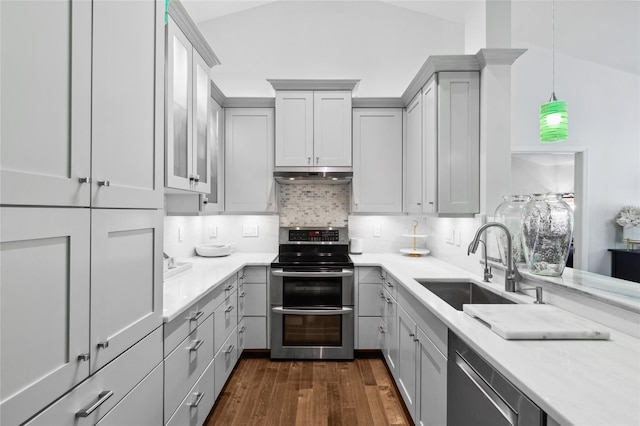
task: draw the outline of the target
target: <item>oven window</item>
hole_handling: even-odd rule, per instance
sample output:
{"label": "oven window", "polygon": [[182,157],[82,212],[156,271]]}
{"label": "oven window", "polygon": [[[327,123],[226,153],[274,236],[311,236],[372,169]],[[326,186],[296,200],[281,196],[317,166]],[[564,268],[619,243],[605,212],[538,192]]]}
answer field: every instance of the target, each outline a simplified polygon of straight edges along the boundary
{"label": "oven window", "polygon": [[289,308],[331,307],[338,308],[342,307],[342,278],[311,278],[297,277],[295,278],[285,278],[283,281],[283,306]]}
{"label": "oven window", "polygon": [[283,346],[342,346],[342,315],[299,315],[287,314],[283,316]]}

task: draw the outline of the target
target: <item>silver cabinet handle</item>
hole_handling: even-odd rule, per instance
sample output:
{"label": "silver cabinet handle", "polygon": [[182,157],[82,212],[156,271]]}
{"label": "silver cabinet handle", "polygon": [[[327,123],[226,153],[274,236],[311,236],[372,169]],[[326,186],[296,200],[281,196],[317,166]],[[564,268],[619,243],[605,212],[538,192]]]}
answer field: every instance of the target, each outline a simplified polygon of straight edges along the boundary
{"label": "silver cabinet handle", "polygon": [[320,163],[319,162],[319,157],[320,159],[319,155],[317,158],[316,156],[316,164]]}
{"label": "silver cabinet handle", "polygon": [[238,279],[243,280],[245,279],[245,275],[243,272],[243,275],[239,277],[238,278]]}
{"label": "silver cabinet handle", "polygon": [[93,413],[97,408],[113,395],[113,391],[104,391],[99,394],[98,399],[95,403],[81,410],[76,413],[76,417],[87,417]]}
{"label": "silver cabinet handle", "polygon": [[242,292],[237,296],[240,297],[244,297],[246,296],[246,292],[242,291],[244,292]]}
{"label": "silver cabinet handle", "polygon": [[415,338],[415,334],[413,333],[409,333],[409,336],[413,338],[414,336]]}
{"label": "silver cabinet handle", "polygon": [[201,347],[204,342],[205,341],[201,339],[199,340],[195,340],[193,346],[190,346],[186,348],[190,351],[196,351]]}
{"label": "silver cabinet handle", "polygon": [[109,347],[109,341],[102,341],[104,342],[99,342],[97,345],[97,347],[101,349],[105,349]]}
{"label": "silver cabinet handle", "polygon": [[350,269],[344,269],[340,272],[284,272],[283,269],[272,269],[272,275],[280,277],[299,277],[320,278],[327,277],[331,278],[336,277],[348,277],[353,276],[354,272]]}
{"label": "silver cabinet handle", "polygon": [[379,295],[381,299],[386,299],[386,298],[383,292],[381,291],[380,291]]}
{"label": "silver cabinet handle", "polygon": [[334,309],[300,309],[284,308],[280,306],[275,306],[277,307],[272,307],[272,312],[279,314],[288,314],[306,316],[326,316],[347,315],[353,313],[353,308],[350,307],[346,307]]}
{"label": "silver cabinet handle", "polygon": [[110,187],[110,181],[108,180],[98,180],[97,182],[98,186]]}
{"label": "silver cabinet handle", "polygon": [[194,394],[196,398],[195,398],[194,402],[189,403],[185,404],[191,408],[197,408],[203,398],[205,394],[204,392],[199,392]]}
{"label": "silver cabinet handle", "polygon": [[412,340],[415,342],[419,342],[419,339],[415,338]]}
{"label": "silver cabinet handle", "polygon": [[232,305],[228,307],[225,311],[227,313],[231,312],[234,308],[234,306]]}
{"label": "silver cabinet handle", "polygon": [[383,327],[381,326],[379,326],[379,330],[381,334],[382,333],[384,334],[385,332]]}
{"label": "silver cabinet handle", "polygon": [[389,298],[385,297],[386,301],[388,304],[392,304],[393,302],[393,300]]}
{"label": "silver cabinet handle", "polygon": [[240,334],[244,333],[245,329],[246,331],[246,326],[241,326],[243,327],[239,330],[239,333],[242,333]]}
{"label": "silver cabinet handle", "polygon": [[308,164],[311,164],[311,157],[307,157]]}
{"label": "silver cabinet handle", "polygon": [[77,361],[88,361],[90,358],[90,354],[88,353],[83,353],[79,355],[78,355],[77,359],[79,360]]}
{"label": "silver cabinet handle", "polygon": [[393,283],[392,285],[391,282],[387,281],[386,284],[388,287],[394,287]]}
{"label": "silver cabinet handle", "polygon": [[79,178],[79,183],[91,183],[91,179],[88,177],[83,177]]}
{"label": "silver cabinet handle", "polygon": [[196,321],[205,313],[202,311],[197,311],[188,318],[191,321]]}
{"label": "silver cabinet handle", "polygon": [[234,287],[234,285],[233,284],[229,284],[225,289],[225,291],[231,291]]}
{"label": "silver cabinet handle", "polygon": [[227,349],[227,350],[224,351],[225,354],[229,354],[233,351],[234,347],[234,345],[230,345]]}

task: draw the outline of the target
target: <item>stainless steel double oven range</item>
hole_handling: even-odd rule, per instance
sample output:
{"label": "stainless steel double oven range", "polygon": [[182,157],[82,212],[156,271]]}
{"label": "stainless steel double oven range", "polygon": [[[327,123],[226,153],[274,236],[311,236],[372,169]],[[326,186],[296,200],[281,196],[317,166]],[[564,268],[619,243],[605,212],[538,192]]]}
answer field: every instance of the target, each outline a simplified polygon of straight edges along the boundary
{"label": "stainless steel double oven range", "polygon": [[271,359],[353,359],[354,349],[354,265],[348,254],[348,235],[347,228],[280,228],[280,236],[279,255],[271,265],[270,301],[271,305]]}

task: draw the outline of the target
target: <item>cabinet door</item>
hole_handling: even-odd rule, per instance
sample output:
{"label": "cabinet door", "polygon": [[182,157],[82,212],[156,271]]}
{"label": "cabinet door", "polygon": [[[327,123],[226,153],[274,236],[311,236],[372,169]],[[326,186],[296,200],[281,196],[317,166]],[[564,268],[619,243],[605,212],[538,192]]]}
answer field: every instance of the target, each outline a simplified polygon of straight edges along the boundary
{"label": "cabinet door", "polygon": [[93,209],[92,213],[91,270],[91,368],[92,374],[154,329],[162,324],[162,236],[163,216],[161,210],[107,210]]}
{"label": "cabinet door", "polygon": [[225,205],[226,211],[235,212],[269,212],[274,211],[273,146],[273,108],[228,108],[225,112],[225,168],[226,176]]}
{"label": "cabinet door", "polygon": [[370,212],[398,213],[402,211],[402,109],[353,109],[353,148],[354,156],[353,169],[354,173],[353,184],[354,212]]}
{"label": "cabinet door", "polygon": [[194,49],[193,54],[193,99],[192,150],[193,154],[191,175],[193,179],[192,190],[204,193],[209,193],[211,189],[211,157],[209,139],[210,134],[209,130],[210,120],[209,107],[210,91],[210,68],[201,56]]}
{"label": "cabinet door", "polygon": [[424,165],[423,198],[425,204],[423,209],[425,213],[438,213],[437,197],[438,179],[438,132],[437,124],[438,116],[438,103],[437,74],[433,75],[423,88],[422,94],[423,98],[423,117],[424,155],[422,160]]}
{"label": "cabinet door", "polygon": [[237,331],[235,328],[226,341],[221,345],[222,347],[216,354],[214,360],[215,378],[214,401],[220,394],[220,393],[232,371],[238,359],[237,336]]}
{"label": "cabinet door", "polygon": [[314,95],[312,91],[277,91],[276,95],[275,106],[277,112],[275,126],[275,163],[276,167],[289,166],[314,166],[313,151],[314,123]]}
{"label": "cabinet door", "polygon": [[164,2],[156,0],[140,1],[93,1],[92,134],[92,207],[162,208],[164,187],[162,166],[164,137],[164,106],[162,101],[164,92],[164,31],[163,18]]}
{"label": "cabinet door", "polygon": [[193,76],[192,69],[193,57],[192,47],[189,41],[171,18],[167,25],[167,85],[166,108],[166,134],[165,185],[172,188],[191,190],[190,172],[192,168],[193,155],[192,150],[192,107],[193,103],[192,94]]}
{"label": "cabinet door", "polygon": [[442,214],[473,213],[479,213],[479,113],[479,74],[475,72],[441,72],[438,76],[438,85],[439,89],[438,98],[438,133],[439,137],[438,150],[438,212]]}
{"label": "cabinet door", "polygon": [[418,364],[417,375],[418,379],[416,401],[416,424],[424,426],[431,425],[446,425],[447,415],[447,360],[420,328],[417,328],[418,350]]}
{"label": "cabinet door", "polygon": [[409,213],[422,213],[422,110],[422,101],[419,93],[406,108],[406,132],[405,167],[406,173],[404,177],[405,181],[405,197],[406,201],[405,210]]}
{"label": "cabinet door", "polygon": [[267,348],[267,333],[266,316],[256,316],[252,317],[245,317],[242,321],[242,325],[239,325],[238,334],[239,343],[242,335],[242,346],[238,345],[239,354],[244,349],[263,349]]}
{"label": "cabinet door", "polygon": [[312,161],[314,166],[352,166],[352,146],[351,142],[352,132],[352,95],[351,91],[316,91],[314,95],[314,126],[314,157]]}
{"label": "cabinet door", "polygon": [[205,212],[219,212],[224,210],[224,140],[223,135],[224,119],[223,110],[211,97],[209,100],[209,150],[211,159],[210,162],[210,175],[209,179],[210,187],[210,192],[202,197],[202,206],[201,210]]}
{"label": "cabinet door", "polygon": [[383,319],[386,325],[386,333],[384,334],[385,342],[383,353],[387,364],[394,378],[397,378],[399,363],[398,330],[398,314],[397,309],[398,307],[396,302],[387,291],[384,291],[385,301],[384,314]]}
{"label": "cabinet door", "polygon": [[416,334],[416,324],[402,308],[398,308],[398,333],[399,349],[398,376],[397,380],[399,385],[398,387],[408,410],[414,420],[416,412],[416,392],[417,368],[418,366],[416,344],[417,339]]}
{"label": "cabinet door", "polygon": [[242,290],[238,295],[238,299],[242,298],[243,308],[244,309],[243,314],[247,316],[266,316],[267,299],[266,296],[266,284],[254,284],[246,283],[242,285]]}
{"label": "cabinet door", "polygon": [[72,206],[88,206],[90,202],[90,185],[79,180],[90,178],[91,120],[91,32],[92,4],[85,1],[61,0],[44,2],[22,1],[0,1],[0,26],[2,30],[1,71],[0,140],[0,204]]}
{"label": "cabinet door", "polygon": [[87,209],[52,209],[7,207],[0,209],[0,226],[2,266],[0,270],[0,369],[1,373],[0,396],[0,424],[19,424],[89,375],[88,351],[89,311],[90,214]]}

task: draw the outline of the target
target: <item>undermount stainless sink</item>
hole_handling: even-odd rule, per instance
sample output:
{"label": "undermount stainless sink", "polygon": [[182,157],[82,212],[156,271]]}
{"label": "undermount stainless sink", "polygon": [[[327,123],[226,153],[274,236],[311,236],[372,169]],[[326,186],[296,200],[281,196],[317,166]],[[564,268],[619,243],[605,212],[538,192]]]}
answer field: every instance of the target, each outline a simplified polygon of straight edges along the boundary
{"label": "undermount stainless sink", "polygon": [[450,281],[433,279],[416,279],[420,284],[457,310],[463,311],[463,304],[514,304],[515,302],[484,288],[473,282],[468,280],[460,280]]}

